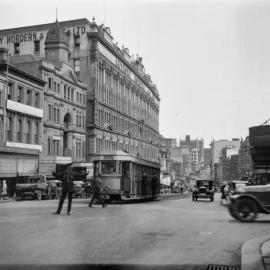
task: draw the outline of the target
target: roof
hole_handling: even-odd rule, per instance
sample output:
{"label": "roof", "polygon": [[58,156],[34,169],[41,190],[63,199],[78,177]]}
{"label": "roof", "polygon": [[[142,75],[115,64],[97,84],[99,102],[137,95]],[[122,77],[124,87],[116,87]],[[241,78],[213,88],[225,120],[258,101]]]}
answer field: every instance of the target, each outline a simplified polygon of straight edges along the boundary
{"label": "roof", "polygon": [[[21,32],[38,31],[47,30],[55,23],[49,23],[45,24],[35,25],[30,26],[13,28],[8,29],[0,30],[0,35],[5,35],[18,34],[16,33]],[[80,24],[90,24],[89,20],[85,18],[80,18],[82,19],[78,19],[65,21],[60,22],[60,26],[63,27],[69,27]]]}
{"label": "roof", "polygon": [[68,46],[68,42],[67,37],[62,28],[57,20],[56,21],[51,27],[47,34],[45,44],[48,43],[60,43],[64,44]]}

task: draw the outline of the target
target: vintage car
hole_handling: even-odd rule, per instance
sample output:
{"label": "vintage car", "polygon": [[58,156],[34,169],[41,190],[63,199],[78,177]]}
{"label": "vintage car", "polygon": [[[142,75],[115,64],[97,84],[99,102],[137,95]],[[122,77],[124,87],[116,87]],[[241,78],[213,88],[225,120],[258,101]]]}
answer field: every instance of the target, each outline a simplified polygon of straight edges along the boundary
{"label": "vintage car", "polygon": [[197,202],[198,198],[205,199],[210,199],[210,201],[214,201],[214,197],[215,191],[212,180],[197,180],[196,183],[195,187],[192,194],[192,200]]}
{"label": "vintage car", "polygon": [[74,197],[79,197],[84,198],[86,194],[85,189],[85,183],[82,181],[74,181],[73,184],[74,189],[73,196]]}
{"label": "vintage car", "polygon": [[49,198],[50,196],[50,190],[48,187],[47,179],[45,175],[35,175],[31,176],[22,176],[17,178],[16,183],[16,199],[21,198],[19,199],[24,199],[30,197],[34,199],[40,200],[44,198]]}
{"label": "vintage car", "polygon": [[244,186],[240,187],[233,191],[229,198],[228,208],[229,212],[233,218],[242,222],[250,222],[254,221],[259,213],[270,214],[270,185],[255,185],[251,186]]}

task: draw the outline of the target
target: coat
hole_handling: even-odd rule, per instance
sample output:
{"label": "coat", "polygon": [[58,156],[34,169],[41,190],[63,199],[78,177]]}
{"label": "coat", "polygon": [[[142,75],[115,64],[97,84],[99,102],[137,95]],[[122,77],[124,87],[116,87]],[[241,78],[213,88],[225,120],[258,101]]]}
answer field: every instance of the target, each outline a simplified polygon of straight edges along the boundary
{"label": "coat", "polygon": [[92,185],[92,191],[94,195],[98,195],[100,193],[101,189],[101,182],[100,178],[97,178],[93,180]]}
{"label": "coat", "polygon": [[78,174],[77,173],[71,170],[70,173],[67,168],[66,170],[63,171],[59,173],[55,173],[53,174],[56,178],[61,180],[62,182],[62,192],[74,192],[74,185],[73,187],[74,176]]}

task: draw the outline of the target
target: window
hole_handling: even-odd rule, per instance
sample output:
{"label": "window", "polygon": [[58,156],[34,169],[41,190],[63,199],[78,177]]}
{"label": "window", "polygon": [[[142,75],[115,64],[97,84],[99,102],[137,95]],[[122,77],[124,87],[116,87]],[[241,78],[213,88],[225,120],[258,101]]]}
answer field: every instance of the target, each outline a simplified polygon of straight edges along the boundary
{"label": "window", "polygon": [[27,89],[27,97],[26,104],[28,105],[32,105],[32,91],[29,89]]}
{"label": "window", "polygon": [[31,132],[32,126],[31,128],[31,123],[29,120],[27,123],[27,128],[26,139],[26,143],[31,143]]}
{"label": "window", "polygon": [[56,92],[57,88],[56,90],[56,82],[54,82],[54,87],[53,91]]}
{"label": "window", "polygon": [[3,105],[3,91],[0,91],[0,107],[4,106]]}
{"label": "window", "polygon": [[14,96],[14,87],[13,83],[8,83],[8,99],[9,99],[13,100]]}
{"label": "window", "polygon": [[41,41],[38,40],[34,41],[34,51],[35,53],[39,53],[40,51],[40,42]]}
{"label": "window", "polygon": [[66,99],[67,93],[66,85],[64,85],[64,99]]}
{"label": "window", "polygon": [[74,71],[77,73],[81,72],[80,71],[80,59],[75,59],[74,62]]}
{"label": "window", "polygon": [[18,86],[17,98],[17,102],[19,102],[23,103],[23,88],[24,87]]}
{"label": "window", "polygon": [[13,121],[11,117],[9,117],[8,120],[7,135],[7,139],[8,141],[12,141],[13,126]]}
{"label": "window", "polygon": [[39,105],[40,99],[40,94],[37,92],[35,92],[35,96],[34,105],[36,108],[39,108],[40,104]]}
{"label": "window", "polygon": [[53,149],[54,155],[59,155],[60,151],[60,145],[59,140],[53,140]]}
{"label": "window", "polygon": [[23,129],[22,125],[22,121],[20,118],[18,121],[18,127],[17,136],[17,140],[18,142],[22,142],[22,129]]}
{"label": "window", "polygon": [[51,153],[51,147],[50,142],[50,138],[48,138],[47,143],[47,154],[50,155]]}
{"label": "window", "polygon": [[80,46],[80,37],[81,36],[77,35],[75,37],[74,35],[74,40],[75,46]]}
{"label": "window", "polygon": [[57,120],[56,118],[58,124],[60,121],[60,109],[57,109]]}
{"label": "window", "polygon": [[70,100],[70,87],[68,87],[68,100]]}
{"label": "window", "polygon": [[56,121],[56,116],[57,118],[56,113],[56,108],[54,108],[53,111],[53,120]]}
{"label": "window", "polygon": [[116,162],[102,162],[101,169],[101,173],[104,174],[115,174],[116,172]]}
{"label": "window", "polygon": [[37,145],[39,142],[39,124],[37,121],[35,124],[35,136],[34,141]]}
{"label": "window", "polygon": [[50,89],[51,91],[52,87],[52,79],[50,76],[48,79],[48,89]]}
{"label": "window", "polygon": [[21,44],[17,43],[14,43],[14,54],[17,55],[20,53],[19,49],[19,45]]}
{"label": "window", "polygon": [[60,94],[60,83],[58,83],[57,86],[57,93]]}
{"label": "window", "polygon": [[71,100],[73,103],[74,99],[74,89],[72,87],[71,92]]}

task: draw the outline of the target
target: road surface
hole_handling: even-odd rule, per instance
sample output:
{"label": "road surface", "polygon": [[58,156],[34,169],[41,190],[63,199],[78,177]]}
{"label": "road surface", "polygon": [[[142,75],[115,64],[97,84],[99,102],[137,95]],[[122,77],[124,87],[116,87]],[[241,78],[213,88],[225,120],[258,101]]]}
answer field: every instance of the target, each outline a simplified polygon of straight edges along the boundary
{"label": "road surface", "polygon": [[0,203],[0,267],[6,265],[66,265],[96,265],[100,264],[111,265],[115,264],[142,265],[149,266],[153,265],[166,266],[173,265],[177,266],[190,265],[196,267],[212,264],[225,265],[240,265],[240,250],[243,243],[248,239],[270,234],[270,216],[262,215],[256,222],[247,224],[238,222],[229,216],[226,207],[219,205],[219,194],[216,194],[215,202],[204,200],[193,202],[191,198],[179,198],[176,194],[170,199],[166,198],[158,201],[128,204],[112,204],[103,209],[100,205],[96,205],[92,208],[87,207],[88,199],[75,199],[72,204],[72,216],[66,216],[66,201],[61,216],[51,214],[57,209],[58,200],[30,201],[19,201]]}

